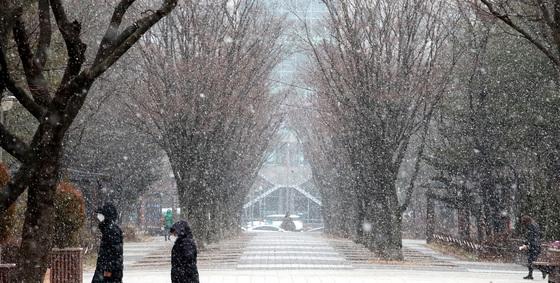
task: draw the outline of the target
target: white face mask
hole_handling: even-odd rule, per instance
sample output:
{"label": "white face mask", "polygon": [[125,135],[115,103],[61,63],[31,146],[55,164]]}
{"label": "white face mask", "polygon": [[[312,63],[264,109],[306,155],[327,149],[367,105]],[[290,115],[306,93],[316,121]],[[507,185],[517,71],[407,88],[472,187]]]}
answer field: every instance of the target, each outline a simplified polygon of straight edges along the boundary
{"label": "white face mask", "polygon": [[105,216],[103,214],[99,213],[97,215],[97,219],[101,222],[103,222],[105,220]]}

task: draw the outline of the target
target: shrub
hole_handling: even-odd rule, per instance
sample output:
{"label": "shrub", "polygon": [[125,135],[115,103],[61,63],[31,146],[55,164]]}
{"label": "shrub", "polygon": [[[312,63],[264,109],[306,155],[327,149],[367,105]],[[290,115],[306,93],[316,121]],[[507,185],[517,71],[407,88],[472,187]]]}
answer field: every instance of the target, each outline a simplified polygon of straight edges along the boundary
{"label": "shrub", "polygon": [[80,245],[80,234],[85,221],[85,203],[82,195],[70,182],[60,182],[57,187],[54,201],[55,209],[55,229],[54,246],[60,248],[75,247]]}

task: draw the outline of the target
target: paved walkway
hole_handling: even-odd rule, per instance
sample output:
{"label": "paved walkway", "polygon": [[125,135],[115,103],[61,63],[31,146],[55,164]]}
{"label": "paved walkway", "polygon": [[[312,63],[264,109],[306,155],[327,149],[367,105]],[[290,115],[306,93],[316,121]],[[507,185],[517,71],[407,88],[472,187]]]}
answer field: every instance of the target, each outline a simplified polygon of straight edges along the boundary
{"label": "paved walkway", "polygon": [[[124,244],[123,253],[123,261],[125,269],[129,268],[153,254],[170,251],[172,244],[170,241],[165,242],[163,236],[161,237],[151,237],[145,241],[139,242],[128,242]],[[86,272],[91,271],[96,267],[86,267]]]}
{"label": "paved walkway", "polygon": [[472,272],[491,273],[506,273],[527,274],[527,268],[520,265],[510,263],[488,262],[480,262],[466,261],[456,257],[445,255],[433,250],[427,246],[425,240],[403,240],[403,248],[406,250],[412,250],[418,253],[434,258],[439,261],[444,262],[454,267],[455,270]]}
{"label": "paved walkway", "polygon": [[[454,269],[458,267],[450,259],[443,256],[439,256],[433,253],[424,252],[419,241],[407,240],[403,241],[403,250],[404,262],[386,262],[379,258],[373,253],[361,245],[356,244],[350,240],[337,238],[326,238],[330,245],[332,246],[350,262],[354,268],[359,269],[381,268],[385,266],[389,266],[419,269],[434,269],[439,270]],[[424,242],[423,247],[431,251]]]}
{"label": "paved walkway", "polygon": [[[521,279],[523,275],[515,274],[496,274],[490,273],[456,272],[449,271],[444,272],[409,270],[379,269],[360,269],[356,270],[240,270],[200,270],[200,283],[525,283],[529,281]],[[123,283],[170,283],[170,271],[146,271],[134,270],[125,273]],[[530,282],[547,282],[539,278]],[[91,281],[91,276],[86,276],[85,282]]]}
{"label": "paved walkway", "polygon": [[[406,240],[403,243],[404,262],[389,264],[381,262],[366,249],[347,240],[329,238],[318,233],[259,233],[257,234],[244,234],[238,238],[210,246],[199,254],[199,268],[202,282],[211,283],[257,282],[276,283],[314,283],[363,282],[404,283],[415,282],[508,283],[527,282],[521,279],[526,273],[526,269],[520,266],[509,264],[466,262],[454,257],[443,255],[430,249],[424,241]],[[125,283],[169,282],[171,243],[158,238],[146,243],[125,244]],[[84,274],[85,282],[91,281],[91,271]],[[535,282],[547,282],[538,278]]]}
{"label": "paved walkway", "polygon": [[307,233],[261,233],[255,235],[251,240],[243,253],[237,266],[237,269],[329,269],[349,269],[353,266],[323,238],[319,234]]}
{"label": "paved walkway", "polygon": [[[236,238],[209,245],[203,250],[199,250],[198,257],[198,269],[231,269],[236,267],[246,247],[251,241],[253,235],[249,234],[243,234]],[[158,238],[154,240],[159,243],[157,249],[144,250],[143,256],[137,257],[132,262],[132,256],[127,262],[127,248],[125,245],[124,257],[125,255],[125,269],[133,270],[137,269],[146,270],[159,270],[164,269],[169,270],[171,261],[171,251],[173,243],[170,241],[164,242]]]}
{"label": "paved walkway", "polygon": [[145,259],[148,255],[164,251],[170,250],[171,246],[172,245],[170,241],[165,242],[163,237],[150,237],[147,241],[143,242],[139,242],[127,243],[124,244],[124,264],[126,268],[133,265],[139,261]]}

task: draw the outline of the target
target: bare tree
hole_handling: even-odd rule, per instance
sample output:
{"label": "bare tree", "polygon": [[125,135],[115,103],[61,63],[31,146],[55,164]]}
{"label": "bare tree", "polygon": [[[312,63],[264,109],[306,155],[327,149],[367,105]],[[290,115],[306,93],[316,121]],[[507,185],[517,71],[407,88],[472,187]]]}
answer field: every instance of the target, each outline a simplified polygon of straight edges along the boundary
{"label": "bare tree", "polygon": [[[546,54],[535,51],[534,44],[521,38],[518,33],[511,33],[510,28],[500,29],[501,21],[489,20],[487,12],[481,13],[480,7],[466,5],[464,1],[457,1],[462,20],[458,32],[463,50],[469,50],[459,62],[460,66],[455,74],[454,95],[446,98],[440,111],[437,126],[432,137],[428,162],[436,172],[432,180],[441,187],[431,191],[454,200],[468,200],[458,205],[459,218],[476,220],[476,239],[489,245],[495,245],[501,243],[507,228],[504,224],[504,215],[511,216],[539,211],[540,205],[536,199],[547,192],[558,181],[558,129],[556,121],[558,116],[552,109],[557,109],[557,68]],[[543,221],[551,216],[549,211],[537,213],[549,237],[558,231],[553,222]],[[459,232],[459,236],[467,238],[471,237],[470,225],[466,222]],[[532,1],[523,1],[526,5]]]}
{"label": "bare tree", "polygon": [[243,201],[262,161],[269,142],[282,119],[276,108],[283,95],[271,93],[268,77],[281,58],[283,50],[279,40],[283,32],[282,19],[272,15],[256,0],[235,2],[223,0],[210,3],[189,2],[179,8],[177,14],[166,19],[162,25],[148,36],[140,51],[142,76],[138,80],[142,96],[132,97],[129,111],[143,121],[144,131],[151,134],[169,158],[177,184],[179,199],[182,211],[192,225],[195,236],[200,243],[216,241],[238,230]]}
{"label": "bare tree", "polygon": [[[69,20],[67,9],[61,0],[38,0],[36,10],[30,10],[29,18],[36,18],[39,26],[37,44],[32,44],[32,37],[24,16],[25,11],[20,6],[2,26],[12,27],[12,39],[17,48],[17,54],[5,44],[0,47],[0,89],[6,89],[39,121],[39,125],[32,139],[29,143],[8,132],[4,126],[0,126],[0,145],[22,163],[12,182],[0,193],[0,212],[4,213],[27,188],[28,190],[27,207],[18,264],[18,280],[26,282],[40,282],[46,269],[52,242],[51,238],[52,232],[53,198],[59,171],[65,134],[79,112],[93,83],[136,43],[151,27],[175,8],[178,0],[165,0],[158,9],[147,11],[130,25],[126,27],[121,26],[125,14],[134,3],[134,0],[121,0],[115,7],[106,32],[100,43],[91,65],[85,65],[87,46],[81,40],[81,22]],[[58,32],[63,39],[67,54],[62,76],[53,82],[47,79],[45,69],[51,56],[49,51],[54,33],[51,22],[53,18]],[[24,81],[19,81],[19,72],[23,73]]]}
{"label": "bare tree", "polygon": [[486,14],[501,21],[511,28],[538,49],[555,65],[557,70],[560,72],[560,2],[547,0],[531,0],[527,1],[517,0],[477,0],[475,4],[479,4],[486,8],[486,10],[478,9]]}
{"label": "bare tree", "polygon": [[[317,67],[313,83],[317,91],[313,98],[315,106],[328,113],[320,116],[333,138],[331,144],[340,147],[335,152],[344,152],[356,179],[355,190],[346,192],[356,198],[356,233],[360,241],[385,258],[401,258],[401,218],[410,201],[419,165],[415,164],[410,183],[403,191],[403,198],[399,202],[399,191],[396,184],[401,167],[409,150],[422,154],[424,138],[434,109],[449,85],[449,74],[454,65],[447,50],[455,19],[448,14],[449,5],[444,1],[406,0],[398,1],[340,1],[323,0],[328,10],[329,34],[318,41],[310,35],[310,29],[306,26],[308,43],[312,50],[312,57]],[[412,144],[415,139],[420,139],[419,146]],[[360,230],[364,223],[370,229]]]}

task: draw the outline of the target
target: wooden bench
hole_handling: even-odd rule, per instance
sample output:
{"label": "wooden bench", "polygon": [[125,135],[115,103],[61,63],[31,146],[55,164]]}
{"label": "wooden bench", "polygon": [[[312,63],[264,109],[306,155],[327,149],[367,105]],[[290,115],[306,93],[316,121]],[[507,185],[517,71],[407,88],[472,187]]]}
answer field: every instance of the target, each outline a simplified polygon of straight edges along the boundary
{"label": "wooden bench", "polygon": [[545,246],[543,246],[543,250],[541,254],[533,264],[535,268],[548,272],[548,283],[560,283],[560,249],[556,249]]}

